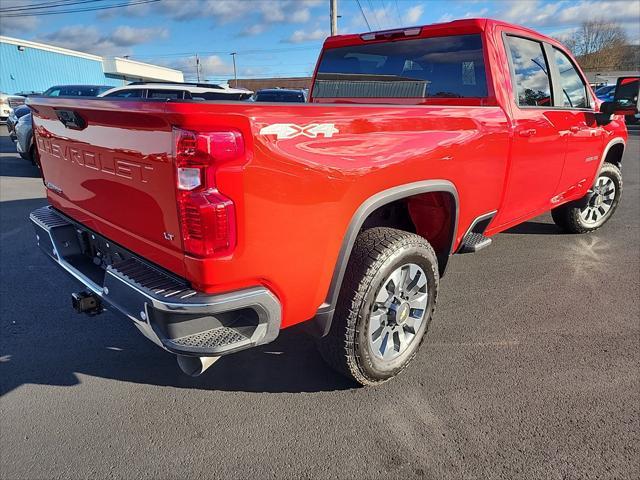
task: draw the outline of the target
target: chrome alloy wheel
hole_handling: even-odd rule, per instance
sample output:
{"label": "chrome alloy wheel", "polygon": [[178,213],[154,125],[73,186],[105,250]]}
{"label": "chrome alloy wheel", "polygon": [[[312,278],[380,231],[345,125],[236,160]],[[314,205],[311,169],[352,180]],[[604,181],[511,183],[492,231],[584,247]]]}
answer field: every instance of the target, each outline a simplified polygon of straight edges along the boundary
{"label": "chrome alloy wheel", "polygon": [[589,194],[586,205],[581,209],[579,214],[583,223],[588,226],[594,226],[603,223],[609,215],[616,196],[616,185],[611,177],[603,175],[596,180],[595,184],[589,192]]}
{"label": "chrome alloy wheel", "polygon": [[396,268],[383,283],[376,295],[375,301],[370,315],[368,337],[371,350],[375,356],[386,361],[394,359],[406,351],[408,347],[415,338],[425,317],[428,300],[428,287],[426,274],[421,267],[413,263],[409,263]]}

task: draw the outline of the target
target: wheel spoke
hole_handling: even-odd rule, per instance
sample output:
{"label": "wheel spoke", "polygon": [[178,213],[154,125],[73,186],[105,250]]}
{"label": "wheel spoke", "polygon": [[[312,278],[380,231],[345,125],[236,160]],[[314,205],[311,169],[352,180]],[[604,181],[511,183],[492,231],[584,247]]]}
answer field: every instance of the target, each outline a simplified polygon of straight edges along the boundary
{"label": "wheel spoke", "polygon": [[389,278],[386,287],[390,294],[399,295],[401,284],[401,271],[398,269],[393,272]]}
{"label": "wheel spoke", "polygon": [[407,289],[408,281],[409,283],[410,267],[408,266],[404,266],[401,268],[399,286],[399,291],[404,293]]}
{"label": "wheel spoke", "polygon": [[590,214],[591,210],[589,207],[586,207],[580,211],[580,215],[581,217],[584,221],[588,221],[589,219]]}
{"label": "wheel spoke", "polygon": [[381,330],[382,327],[387,318],[387,313],[386,309],[380,309],[373,312],[370,317],[369,326],[372,337],[373,339],[375,333]]}
{"label": "wheel spoke", "polygon": [[394,345],[394,350],[398,353],[400,353],[404,346],[405,342],[405,333],[403,329],[399,328],[394,331],[393,335]]}
{"label": "wheel spoke", "polygon": [[384,357],[387,348],[389,333],[386,328],[380,334],[371,344],[374,352],[378,352],[380,356]]}

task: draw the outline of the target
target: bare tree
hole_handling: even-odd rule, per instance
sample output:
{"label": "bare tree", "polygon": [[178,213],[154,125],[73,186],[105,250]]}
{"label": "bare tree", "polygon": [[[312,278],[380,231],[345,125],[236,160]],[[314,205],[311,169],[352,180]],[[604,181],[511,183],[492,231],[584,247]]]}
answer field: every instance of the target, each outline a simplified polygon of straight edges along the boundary
{"label": "bare tree", "polygon": [[620,24],[614,22],[601,20],[593,20],[585,22],[563,42],[579,60],[580,64],[585,70],[616,69],[623,63],[628,44],[626,33]]}

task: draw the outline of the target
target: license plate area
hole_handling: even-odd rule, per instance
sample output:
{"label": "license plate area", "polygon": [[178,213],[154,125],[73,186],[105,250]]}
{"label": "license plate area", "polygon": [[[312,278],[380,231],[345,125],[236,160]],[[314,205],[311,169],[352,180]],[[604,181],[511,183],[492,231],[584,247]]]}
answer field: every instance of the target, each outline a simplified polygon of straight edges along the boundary
{"label": "license plate area", "polygon": [[114,264],[128,259],[132,256],[128,251],[95,233],[81,227],[74,225],[75,239],[78,246],[77,254],[63,257],[67,262],[99,285],[104,285],[104,277],[107,267]]}

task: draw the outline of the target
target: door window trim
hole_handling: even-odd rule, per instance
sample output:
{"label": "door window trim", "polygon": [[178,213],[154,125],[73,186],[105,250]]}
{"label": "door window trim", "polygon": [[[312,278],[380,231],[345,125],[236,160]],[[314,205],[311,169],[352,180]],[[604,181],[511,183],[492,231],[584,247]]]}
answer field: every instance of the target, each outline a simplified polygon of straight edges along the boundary
{"label": "door window trim", "polygon": [[561,84],[562,80],[560,72],[555,60],[555,50],[565,55],[585,87],[585,96],[589,106],[587,107],[575,107],[560,105],[552,107],[559,110],[584,111],[593,112],[595,103],[591,95],[590,89],[588,87],[589,84],[583,75],[583,73],[577,65],[573,58],[565,51],[558,47],[545,42],[545,48],[549,52],[548,56],[551,56],[554,60],[550,66],[552,81],[556,87],[553,91],[557,91],[558,98],[554,98],[554,103],[560,103],[564,104],[564,99],[562,96],[563,89]]}
{"label": "door window trim", "polygon": [[[555,87],[552,75],[547,51],[545,48],[545,42],[518,34],[503,31],[502,34],[503,40],[503,44],[507,58],[512,90],[512,100],[517,108],[522,110],[537,109],[542,109],[547,110],[551,108],[555,108]],[[514,37],[537,43],[541,46],[542,51],[547,67],[547,75],[549,80],[550,98],[552,105],[548,106],[519,105],[518,91],[513,60],[509,46],[507,37]]]}

